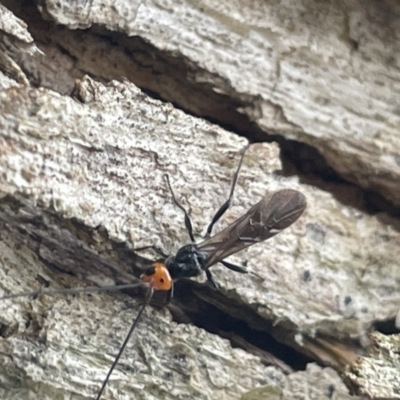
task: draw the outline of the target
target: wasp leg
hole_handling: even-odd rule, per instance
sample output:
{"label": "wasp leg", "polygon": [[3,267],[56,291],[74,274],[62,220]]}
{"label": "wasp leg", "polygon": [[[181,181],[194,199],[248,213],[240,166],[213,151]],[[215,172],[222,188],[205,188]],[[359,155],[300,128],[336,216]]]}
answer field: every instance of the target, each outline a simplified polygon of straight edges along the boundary
{"label": "wasp leg", "polygon": [[193,234],[193,230],[191,221],[189,216],[186,210],[177,200],[172,189],[169,179],[169,175],[165,174],[166,180],[173,199],[174,204],[180,209],[184,212],[185,220],[184,218],[185,224],[185,226],[188,232],[190,238],[192,242],[195,242]]}
{"label": "wasp leg", "polygon": [[210,271],[208,270],[210,269],[206,269],[205,271],[208,282],[210,283],[213,288],[217,289],[217,286],[215,281]]}
{"label": "wasp leg", "polygon": [[168,305],[171,301],[173,297],[174,293],[174,286],[172,281],[172,285],[171,289],[167,292],[166,300],[165,301],[165,305]]}
{"label": "wasp leg", "polygon": [[227,201],[218,209],[207,229],[205,236],[205,238],[209,238],[211,234],[213,227],[215,224],[222,216],[227,210],[230,206],[232,201],[233,196],[238,177],[246,150],[248,149],[249,145],[247,145],[244,149],[238,166],[236,171],[233,177],[231,187],[230,193]]}
{"label": "wasp leg", "polygon": [[244,268],[240,266],[238,266],[234,264],[224,261],[220,261],[220,263],[224,265],[227,268],[236,272],[243,273],[248,273],[247,269]]}
{"label": "wasp leg", "polygon": [[133,251],[136,252],[144,251],[150,249],[151,249],[155,252],[160,255],[164,258],[167,258],[169,255],[164,252],[160,247],[153,245],[148,245],[150,246],[146,246],[138,248],[134,248]]}

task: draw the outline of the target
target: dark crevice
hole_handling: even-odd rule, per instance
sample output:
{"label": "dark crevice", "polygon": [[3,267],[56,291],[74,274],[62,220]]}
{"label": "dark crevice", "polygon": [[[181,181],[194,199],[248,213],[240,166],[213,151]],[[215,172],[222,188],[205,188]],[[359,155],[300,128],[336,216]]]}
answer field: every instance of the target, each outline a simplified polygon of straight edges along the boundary
{"label": "dark crevice", "polygon": [[[201,284],[187,279],[176,281],[173,303],[169,308],[175,321],[182,323],[191,323],[211,333],[228,339],[234,347],[239,347],[258,356],[268,365],[274,365],[283,370],[305,370],[307,363],[315,360],[276,338],[280,336],[290,338],[290,331],[279,334],[277,328],[273,326],[272,322],[261,317],[247,305],[227,298],[217,290],[211,288],[206,284]],[[208,300],[203,299],[199,292],[209,296]],[[214,305],[213,301],[219,304]]]}
{"label": "dark crevice", "polygon": [[290,174],[290,170],[295,171],[306,177],[320,178],[322,181],[340,184],[344,184],[346,183],[331,167],[327,165],[326,161],[316,149],[306,144],[291,140],[286,140],[283,136],[270,136],[271,141],[275,141],[279,143],[281,150],[281,157],[284,167],[284,172]]}
{"label": "dark crevice", "polygon": [[7,334],[8,326],[4,324],[0,323],[0,337],[6,338],[7,336]]}
{"label": "dark crevice", "polygon": [[400,328],[396,327],[396,322],[394,318],[393,318],[383,321],[379,321],[375,322],[374,326],[374,330],[376,330],[382,333],[387,335],[400,333]]}
{"label": "dark crevice", "polygon": [[379,193],[371,190],[366,190],[344,179],[339,175],[326,162],[325,158],[314,148],[306,144],[295,141],[289,140],[279,136],[271,136],[271,139],[279,143],[281,150],[281,157],[283,168],[283,174],[287,176],[294,175],[298,175],[303,183],[311,185],[319,188],[330,193],[342,204],[356,208],[370,215],[377,215],[382,223],[389,224],[400,231],[400,208],[394,205]]}

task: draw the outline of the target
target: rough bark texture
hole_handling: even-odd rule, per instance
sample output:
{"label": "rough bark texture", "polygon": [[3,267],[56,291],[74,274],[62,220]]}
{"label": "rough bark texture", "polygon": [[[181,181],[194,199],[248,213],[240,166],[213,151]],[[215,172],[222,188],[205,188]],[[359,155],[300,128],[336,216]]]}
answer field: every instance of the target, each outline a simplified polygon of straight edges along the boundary
{"label": "rough bark texture", "polygon": [[[154,254],[136,254],[132,249],[154,243],[171,254],[188,241],[181,211],[174,206],[163,175],[168,174],[177,197],[189,210],[197,239],[228,195],[231,179],[247,139],[265,142],[252,145],[246,154],[236,190],[234,204],[215,229],[226,227],[267,192],[288,187],[306,194],[308,209],[297,223],[274,238],[231,257],[228,261],[249,267],[246,276],[218,266],[211,268],[220,290],[214,290],[200,281],[177,281],[174,300],[167,308],[148,307],[107,387],[104,399],[139,399],[348,399],[360,396],[400,398],[394,371],[398,370],[397,335],[387,337],[390,351],[367,351],[369,332],[377,326],[394,333],[400,300],[399,237],[398,231],[400,114],[399,3],[387,1],[365,2],[232,2],[140,1],[92,1],[3,2],[0,6],[0,290],[0,295],[49,286],[53,288],[135,282]],[[97,294],[0,300],[0,394],[2,399],[93,399],[138,309],[138,290],[129,295]],[[371,338],[377,349],[387,336],[375,333]],[[339,377],[344,373],[349,390]]]}
{"label": "rough bark texture", "polygon": [[378,332],[374,332],[371,336],[372,344],[370,354],[364,357],[360,357],[354,364],[349,367],[345,374],[345,377],[348,383],[370,398],[398,398],[400,395],[400,382],[399,378],[400,360],[400,335],[383,335]]}

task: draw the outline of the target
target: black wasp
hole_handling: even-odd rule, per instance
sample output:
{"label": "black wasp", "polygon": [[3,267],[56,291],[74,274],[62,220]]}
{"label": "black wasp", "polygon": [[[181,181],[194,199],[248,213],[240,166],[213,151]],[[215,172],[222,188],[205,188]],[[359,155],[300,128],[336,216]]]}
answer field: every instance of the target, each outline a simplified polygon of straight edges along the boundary
{"label": "black wasp", "polygon": [[[145,308],[149,303],[155,291],[167,291],[170,299],[173,294],[173,282],[178,279],[197,276],[205,272],[208,281],[216,288],[215,283],[209,268],[217,263],[221,263],[227,268],[240,273],[247,273],[245,268],[223,261],[227,257],[248,247],[272,237],[295,222],[301,215],[306,207],[306,199],[304,195],[296,190],[286,189],[267,194],[243,215],[230,225],[215,235],[211,236],[214,225],[230,207],[234,191],[247,146],[243,152],[237,169],[233,177],[230,192],[228,199],[216,212],[206,231],[205,240],[198,244],[195,243],[190,217],[184,207],[177,201],[167,176],[167,182],[175,205],[183,211],[185,220],[185,225],[192,243],[182,246],[175,255],[169,256],[156,246],[147,246],[134,250],[138,251],[152,249],[163,257],[149,267],[141,277],[148,290],[147,297],[129,331],[97,395],[96,400],[100,399],[107,383],[125,348],[127,343],[139,320]],[[84,289],[72,290],[68,289],[57,291],[42,291],[6,296],[0,300],[20,296],[35,295],[39,293],[46,294],[79,292],[88,290]],[[130,288],[138,284],[132,284],[109,287],[96,288],[102,290],[110,290]]]}

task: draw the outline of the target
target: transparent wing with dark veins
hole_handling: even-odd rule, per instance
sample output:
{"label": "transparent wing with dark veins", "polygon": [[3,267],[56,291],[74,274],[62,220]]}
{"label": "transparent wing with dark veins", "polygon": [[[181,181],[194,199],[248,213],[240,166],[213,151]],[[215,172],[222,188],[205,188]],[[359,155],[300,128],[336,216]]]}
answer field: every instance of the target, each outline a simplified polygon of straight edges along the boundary
{"label": "transparent wing with dark veins", "polygon": [[242,250],[254,244],[265,240],[272,237],[295,222],[301,215],[306,207],[306,199],[304,195],[297,191],[289,189],[286,189],[271,193],[268,193],[245,214],[223,230],[212,237],[204,241],[198,245],[199,249],[207,254],[205,267],[206,269],[229,256]]}

